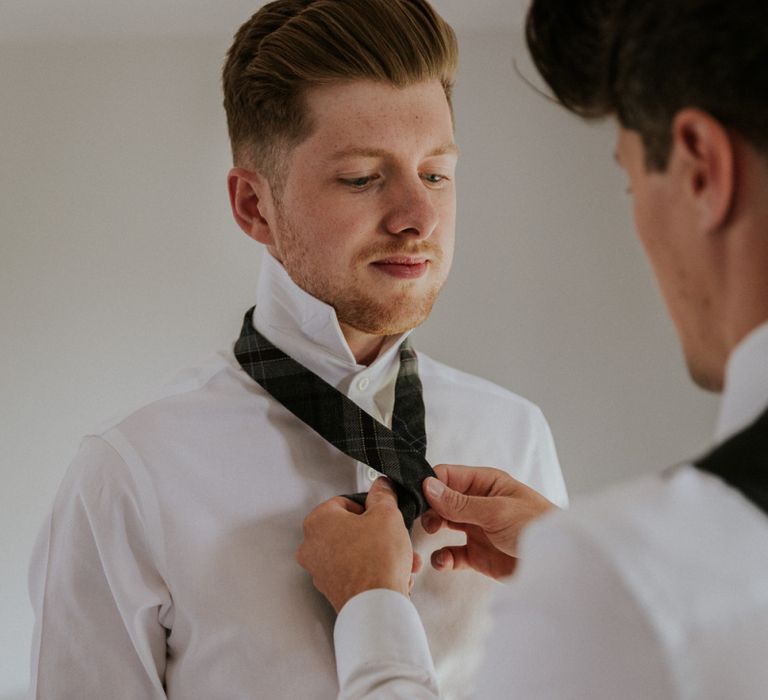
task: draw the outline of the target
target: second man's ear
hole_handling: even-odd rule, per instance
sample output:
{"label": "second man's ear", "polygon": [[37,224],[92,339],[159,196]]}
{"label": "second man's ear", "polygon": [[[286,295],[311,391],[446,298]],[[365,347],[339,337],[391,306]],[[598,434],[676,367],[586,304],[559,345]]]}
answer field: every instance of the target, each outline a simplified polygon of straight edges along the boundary
{"label": "second man's ear", "polygon": [[273,226],[275,219],[275,207],[270,185],[264,176],[257,172],[234,166],[229,172],[227,181],[230,201],[232,212],[236,222],[247,235],[257,241],[270,247],[275,245],[275,239],[273,233]]}
{"label": "second man's ear", "polygon": [[733,205],[735,184],[735,154],[731,136],[722,124],[708,114],[696,109],[685,109],[677,114],[673,123],[673,148],[684,167],[683,172],[688,181],[689,194],[696,200],[702,231],[718,231],[726,221]]}

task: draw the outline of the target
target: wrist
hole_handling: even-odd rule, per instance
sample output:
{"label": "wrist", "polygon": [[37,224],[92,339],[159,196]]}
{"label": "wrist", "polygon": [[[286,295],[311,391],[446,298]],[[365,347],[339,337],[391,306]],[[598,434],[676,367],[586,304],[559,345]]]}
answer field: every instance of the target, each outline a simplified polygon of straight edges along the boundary
{"label": "wrist", "polygon": [[409,580],[404,582],[399,581],[391,577],[372,577],[362,580],[350,582],[341,595],[331,601],[332,605],[338,614],[345,605],[352,599],[369,591],[376,590],[387,590],[399,593],[409,599]]}

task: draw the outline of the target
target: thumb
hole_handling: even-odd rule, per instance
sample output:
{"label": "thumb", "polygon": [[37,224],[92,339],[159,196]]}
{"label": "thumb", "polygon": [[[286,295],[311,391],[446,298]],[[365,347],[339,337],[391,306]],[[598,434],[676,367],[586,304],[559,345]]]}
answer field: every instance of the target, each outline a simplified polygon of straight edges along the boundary
{"label": "thumb", "polygon": [[492,519],[493,513],[493,506],[491,499],[477,496],[470,496],[452,489],[438,479],[430,476],[424,482],[424,493],[433,510],[444,519],[452,522],[476,525],[482,527]]}
{"label": "thumb", "polygon": [[389,479],[385,477],[379,477],[373,484],[366,498],[366,511],[375,506],[387,506],[397,508],[397,497]]}

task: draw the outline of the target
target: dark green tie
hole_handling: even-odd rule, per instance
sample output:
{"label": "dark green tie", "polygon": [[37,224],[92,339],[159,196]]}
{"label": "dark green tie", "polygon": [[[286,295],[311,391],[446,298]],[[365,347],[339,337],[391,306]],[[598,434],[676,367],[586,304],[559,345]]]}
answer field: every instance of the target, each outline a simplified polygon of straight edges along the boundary
{"label": "dark green tie", "polygon": [[[424,424],[425,413],[416,353],[406,341],[400,347],[400,365],[395,390],[395,399],[391,429],[378,421],[338,390],[274,346],[253,327],[253,307],[246,313],[240,337],[235,345],[235,355],[242,368],[277,401],[331,444],[354,459],[367,464],[385,475],[393,482],[406,526],[410,529],[414,520],[429,507],[422,493],[422,480],[435,474],[425,457],[427,442]],[[364,505],[366,493],[346,496]]]}

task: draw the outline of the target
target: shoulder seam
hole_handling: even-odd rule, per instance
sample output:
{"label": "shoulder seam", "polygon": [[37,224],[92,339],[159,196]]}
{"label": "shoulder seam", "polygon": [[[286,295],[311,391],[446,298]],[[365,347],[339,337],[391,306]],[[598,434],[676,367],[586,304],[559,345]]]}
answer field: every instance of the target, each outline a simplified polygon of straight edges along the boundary
{"label": "shoulder seam", "polygon": [[204,379],[191,386],[177,386],[171,383],[164,385],[157,389],[154,396],[137,407],[118,412],[114,418],[101,424],[93,431],[86,433],[84,437],[98,437],[103,439],[106,434],[112,430],[117,429],[125,421],[136,414],[165,400],[177,397],[203,389],[217,376],[231,366],[227,364],[222,364],[209,373]]}

